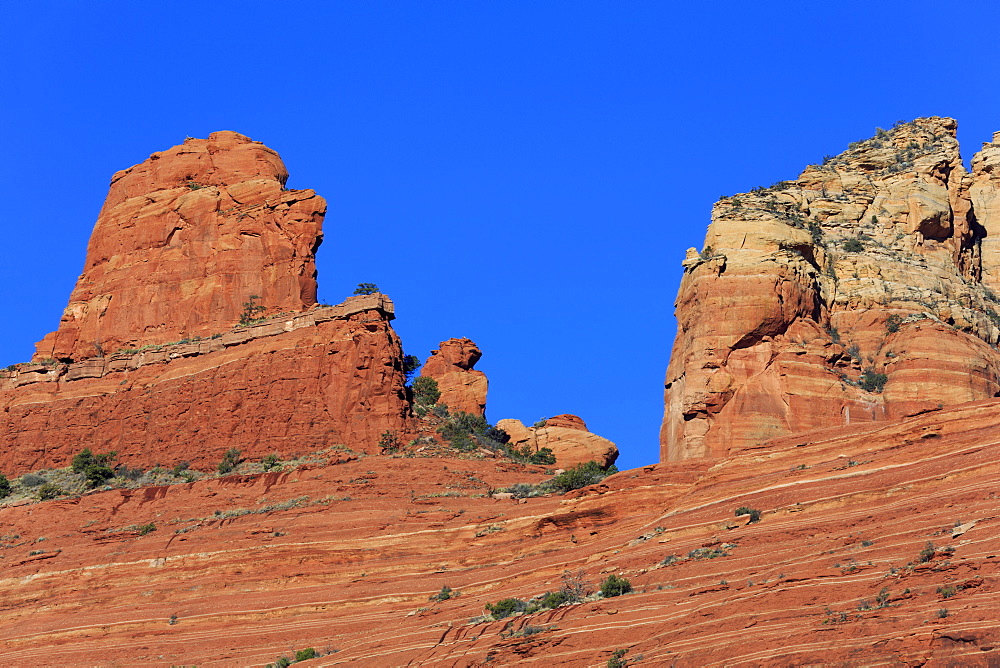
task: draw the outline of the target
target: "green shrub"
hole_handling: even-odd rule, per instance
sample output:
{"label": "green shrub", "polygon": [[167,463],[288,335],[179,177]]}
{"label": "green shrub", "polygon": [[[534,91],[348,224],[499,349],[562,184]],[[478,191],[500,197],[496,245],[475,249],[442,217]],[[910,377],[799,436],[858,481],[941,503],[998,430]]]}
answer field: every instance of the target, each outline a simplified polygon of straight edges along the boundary
{"label": "green shrub", "polygon": [[868,392],[881,393],[883,390],[888,378],[887,374],[875,372],[872,368],[868,368],[862,374],[859,379],[859,387]]}
{"label": "green shrub", "polygon": [[263,320],[262,315],[266,310],[266,307],[257,303],[260,298],[258,295],[252,295],[248,297],[248,301],[243,303],[243,310],[240,318],[239,325],[244,327],[256,324]]}
{"label": "green shrub", "polygon": [[317,654],[314,648],[308,648],[297,651],[295,657],[295,662],[305,661],[314,658],[316,658]]}
{"label": "green shrub", "polygon": [[378,293],[379,289],[377,285],[373,283],[359,283],[353,294],[356,295],[369,295]]}
{"label": "green shrub", "polygon": [[412,382],[412,387],[414,402],[420,405],[431,406],[437,404],[441,394],[436,380],[427,376],[419,376]]}
{"label": "green shrub", "polygon": [[109,465],[116,457],[116,451],[99,454],[93,454],[89,448],[84,448],[81,452],[74,456],[71,463],[71,468],[74,472],[84,474],[90,487],[97,487],[116,475]]}
{"label": "green shrub", "polygon": [[955,586],[947,585],[949,586],[937,587],[937,593],[941,595],[945,599],[949,598],[955,595],[959,591]]}
{"label": "green shrub", "polygon": [[632,588],[630,581],[611,573],[601,584],[600,591],[603,597],[606,598],[618,596],[631,592]]}
{"label": "green shrub", "polygon": [[745,506],[735,509],[735,516],[750,515],[749,523],[756,523],[760,521],[761,517],[761,511]]}
{"label": "green shrub", "polygon": [[517,613],[522,612],[528,607],[525,601],[515,598],[507,598],[501,600],[494,604],[487,603],[485,607],[496,620],[502,619]]}
{"label": "green shrub", "polygon": [[402,368],[405,378],[406,383],[408,384],[412,381],[413,376],[422,364],[418,357],[414,355],[407,355],[403,357],[402,364]]}
{"label": "green shrub", "polygon": [[886,324],[886,328],[889,333],[893,333],[898,332],[901,326],[903,318],[898,314],[891,314],[887,319]]}
{"label": "green shrub", "polygon": [[6,476],[2,473],[0,473],[0,498],[4,498],[10,495],[12,487],[11,483]]}
{"label": "green shrub", "polygon": [[242,452],[238,449],[234,448],[229,448],[224,454],[222,459],[218,465],[217,469],[220,474],[226,474],[232,472],[242,460],[240,456]]}
{"label": "green shrub", "polygon": [[627,651],[626,649],[618,649],[613,652],[611,657],[607,662],[607,668],[624,668],[628,665],[627,661],[624,657]]}
{"label": "green shrub", "polygon": [[529,463],[539,465],[552,465],[556,463],[556,459],[551,449],[552,448],[544,447],[539,449],[539,451],[532,453],[528,458]]}
{"label": "green shrub", "polygon": [[443,601],[448,600],[453,597],[453,590],[445,584],[437,594],[431,596],[429,600],[434,601]]}
{"label": "green shrub", "polygon": [[144,525],[137,526],[137,530],[140,536],[144,536],[156,530],[156,525],[152,522]]}
{"label": "green shrub", "polygon": [[611,470],[605,471],[594,461],[589,461],[577,465],[552,478],[548,483],[556,491],[563,493],[581,488],[599,482],[612,472]]}
{"label": "green shrub", "polygon": [[66,493],[62,488],[52,483],[46,483],[38,488],[38,496],[41,501],[54,499]]}
{"label": "green shrub", "polygon": [[852,238],[845,241],[843,245],[843,249],[847,252],[855,253],[859,253],[864,251],[864,245],[859,238]]}
{"label": "green shrub", "polygon": [[279,458],[276,453],[272,453],[263,457],[261,461],[262,466],[265,471],[269,471],[279,465]]}
{"label": "green shrub", "polygon": [[570,593],[564,590],[560,590],[555,592],[546,592],[542,597],[540,601],[541,607],[551,609],[556,608],[566,603],[575,602]]}
{"label": "green shrub", "polygon": [[919,563],[926,563],[933,559],[936,552],[936,548],[933,542],[928,541],[918,556]]}

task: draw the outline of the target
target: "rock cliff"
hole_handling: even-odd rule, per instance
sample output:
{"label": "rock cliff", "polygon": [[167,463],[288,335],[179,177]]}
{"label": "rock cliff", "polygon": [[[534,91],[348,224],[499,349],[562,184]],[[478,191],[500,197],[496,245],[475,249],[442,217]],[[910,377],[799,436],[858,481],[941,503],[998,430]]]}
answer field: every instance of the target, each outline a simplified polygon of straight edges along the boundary
{"label": "rock cliff", "polygon": [[1000,271],[999,135],[973,158],[971,175],[962,165],[953,119],[930,117],[895,126],[809,167],[796,179],[719,200],[714,207],[703,250],[689,249],[676,305],[678,331],[665,382],[665,411],[661,435],[662,461],[730,454],[777,436],[835,425],[902,417],[953,404],[993,397],[1000,393],[1000,355],[997,351]]}
{"label": "rock cliff", "polygon": [[57,329],[38,344],[35,360],[71,361],[111,354],[121,350],[215,334],[262,315],[300,311],[316,303],[316,278],[314,254],[321,240],[321,225],[327,204],[311,190],[285,190],[288,173],[276,152],[235,132],[215,132],[206,139],[190,139],[112,177],[109,193],[93,230],[83,270]]}
{"label": "rock cliff", "polygon": [[521,421],[514,419],[502,419],[497,422],[497,427],[504,430],[510,437],[510,444],[520,450],[527,446],[533,453],[545,448],[551,449],[558,465],[567,468],[590,461],[596,461],[603,469],[612,466],[619,454],[616,444],[607,439],[590,432],[582,419],[575,415],[565,414],[546,419],[533,427],[526,427]]}

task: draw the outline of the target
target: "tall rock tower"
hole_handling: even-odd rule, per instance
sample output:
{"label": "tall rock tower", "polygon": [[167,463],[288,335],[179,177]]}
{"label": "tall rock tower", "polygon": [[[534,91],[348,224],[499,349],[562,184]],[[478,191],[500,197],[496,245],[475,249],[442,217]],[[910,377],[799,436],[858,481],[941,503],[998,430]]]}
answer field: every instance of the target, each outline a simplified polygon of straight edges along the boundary
{"label": "tall rock tower", "polygon": [[252,315],[299,311],[316,302],[315,252],[320,243],[325,201],[311,190],[284,190],[287,172],[278,154],[238,133],[223,131],[151,155],[147,161],[115,174],[89,243],[84,269],[74,289],[57,331],[46,336],[36,347],[35,359],[76,360],[102,356],[124,349],[214,334],[230,329],[252,303]]}

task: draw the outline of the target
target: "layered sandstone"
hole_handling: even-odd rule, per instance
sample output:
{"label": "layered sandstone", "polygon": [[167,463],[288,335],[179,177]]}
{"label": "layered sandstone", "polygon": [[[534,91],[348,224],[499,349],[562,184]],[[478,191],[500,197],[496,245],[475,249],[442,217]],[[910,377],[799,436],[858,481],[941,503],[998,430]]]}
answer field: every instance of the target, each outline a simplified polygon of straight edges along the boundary
{"label": "layered sandstone", "polygon": [[997,352],[1000,250],[989,240],[1000,234],[1000,207],[996,201],[1000,144],[990,143],[972,160],[972,175],[962,166],[953,119],[932,117],[901,124],[805,170],[799,178],[720,200],[714,207],[703,251],[689,250],[677,302],[678,331],[665,383],[665,412],[661,435],[661,457],[664,461],[707,456],[718,457],[784,434],[837,425],[911,415],[941,406],[996,396],[1000,390],[1000,356]]}
{"label": "layered sandstone", "polygon": [[575,415],[564,414],[547,419],[532,427],[526,427],[521,421],[514,419],[502,419],[497,422],[497,427],[505,431],[510,437],[509,445],[518,450],[522,450],[526,447],[532,452],[538,452],[543,448],[549,448],[555,457],[557,465],[566,468],[594,460],[603,468],[608,468],[616,461],[619,452],[614,442],[590,432],[582,419]]}
{"label": "layered sandstone", "polygon": [[214,132],[206,139],[191,139],[113,176],[106,201],[93,230],[83,270],[57,329],[38,344],[35,360],[71,361],[109,355],[121,350],[225,332],[240,321],[275,313],[300,311],[316,303],[316,277],[314,254],[321,240],[321,224],[327,204],[311,190],[285,190],[288,173],[276,152],[235,132]]}
{"label": "layered sandstone", "polygon": [[482,352],[474,342],[467,338],[452,338],[440,343],[438,350],[434,350],[421,369],[421,376],[433,378],[437,382],[441,395],[438,403],[447,405],[451,412],[463,412],[479,415],[485,415],[488,380],[484,373],[473,368],[482,356]]}
{"label": "layered sandstone", "polygon": [[[263,665],[311,646],[322,655],[312,665],[433,666],[605,665],[617,649],[634,665],[727,666],[850,665],[993,665],[1000,660],[996,591],[1000,584],[1000,509],[996,491],[1000,454],[996,436],[997,400],[887,422],[856,424],[774,441],[733,458],[666,463],[625,472],[568,495],[505,501],[488,496],[490,490],[547,478],[540,470],[490,459],[335,458],[294,469],[132,490],[126,489],[0,509],[3,605],[0,611],[0,660],[6,665]],[[527,599],[560,589],[567,571],[591,593],[612,573],[630,580],[633,592],[491,621],[483,606],[508,597]],[[759,523],[733,513],[742,505],[762,511]],[[445,586],[453,591],[447,600],[433,599]]]}
{"label": "layered sandstone", "polygon": [[133,467],[172,466],[185,460],[197,468],[212,468],[231,447],[254,459],[274,452],[286,458],[334,447],[366,452],[377,451],[380,434],[386,431],[406,432],[409,409],[405,393],[401,343],[390,325],[394,305],[385,295],[351,297],[339,306],[318,308],[298,315],[272,319],[215,337],[67,364],[30,364],[0,374],[0,470],[10,475],[42,468],[65,466],[84,446],[98,452],[117,450],[120,462]]}

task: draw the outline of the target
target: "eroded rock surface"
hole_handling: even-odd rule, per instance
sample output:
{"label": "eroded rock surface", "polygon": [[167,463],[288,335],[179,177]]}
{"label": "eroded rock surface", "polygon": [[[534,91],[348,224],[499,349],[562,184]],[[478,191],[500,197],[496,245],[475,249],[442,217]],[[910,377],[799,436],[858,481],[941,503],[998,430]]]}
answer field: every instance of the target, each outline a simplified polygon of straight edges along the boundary
{"label": "eroded rock surface", "polygon": [[77,360],[112,354],[120,350],[226,332],[242,319],[302,310],[316,304],[315,252],[320,243],[325,201],[311,190],[285,190],[287,171],[276,152],[236,132],[213,132],[207,139],[192,139],[115,174],[92,235],[83,269],[57,330],[38,343],[35,359]]}
{"label": "eroded rock surface", "polygon": [[689,250],[677,303],[678,332],[665,382],[665,412],[661,435],[662,461],[708,456],[720,457],[777,436],[835,425],[900,417],[956,403],[994,397],[1000,390],[1000,356],[997,352],[1000,272],[1000,205],[996,197],[1000,183],[1000,144],[990,143],[972,160],[972,175],[962,167],[953,119],[932,117],[901,124],[805,170],[799,178],[720,200],[714,207],[703,251]]}
{"label": "eroded rock surface", "polygon": [[484,373],[473,368],[482,356],[482,352],[474,342],[467,338],[452,338],[440,343],[439,349],[433,351],[423,366],[420,375],[432,378],[437,382],[441,395],[438,403],[447,405],[451,412],[464,412],[479,415],[485,415],[488,380]]}

